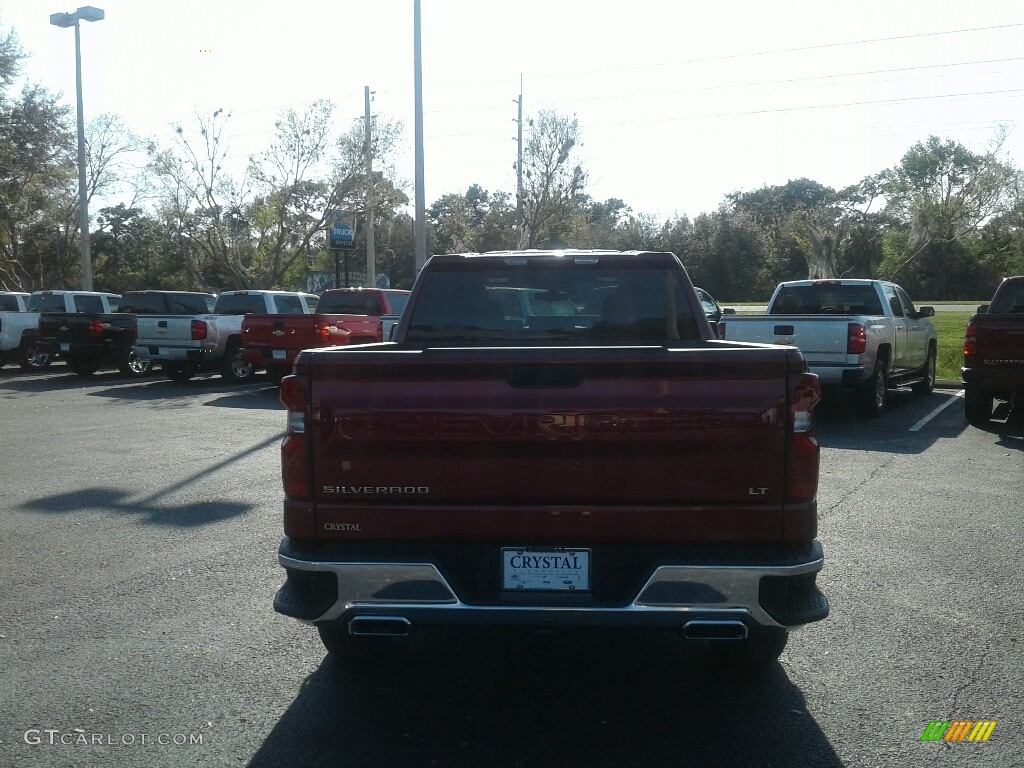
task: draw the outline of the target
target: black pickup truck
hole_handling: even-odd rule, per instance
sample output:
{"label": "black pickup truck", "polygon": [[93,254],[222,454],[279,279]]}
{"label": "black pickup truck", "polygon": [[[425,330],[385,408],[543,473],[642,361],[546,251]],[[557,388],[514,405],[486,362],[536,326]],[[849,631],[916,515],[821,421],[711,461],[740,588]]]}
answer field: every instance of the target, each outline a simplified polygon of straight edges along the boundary
{"label": "black pickup truck", "polygon": [[137,357],[133,349],[137,333],[137,322],[135,314],[117,314],[120,296],[113,294],[102,294],[102,312],[45,312],[40,315],[38,349],[55,354],[66,361],[71,370],[81,376],[91,375],[102,365],[115,365],[123,375],[137,377],[147,375],[151,369],[151,362]]}

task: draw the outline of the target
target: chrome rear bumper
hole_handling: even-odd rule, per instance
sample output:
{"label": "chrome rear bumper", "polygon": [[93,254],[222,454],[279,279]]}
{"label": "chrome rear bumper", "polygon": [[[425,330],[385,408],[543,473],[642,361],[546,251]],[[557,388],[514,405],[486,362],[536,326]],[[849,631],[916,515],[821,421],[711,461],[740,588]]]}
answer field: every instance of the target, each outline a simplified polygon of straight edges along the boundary
{"label": "chrome rear bumper", "polygon": [[378,616],[399,617],[413,623],[502,625],[534,623],[605,626],[680,626],[693,621],[738,621],[757,629],[787,629],[826,617],[829,603],[814,582],[825,561],[820,543],[814,541],[803,561],[744,565],[659,565],[628,604],[613,607],[572,604],[564,593],[512,593],[509,600],[482,605],[463,602],[436,566],[430,563],[362,562],[339,562],[302,559],[279,553],[279,562],[289,575],[274,601],[276,611],[311,624],[347,622],[356,617]]}

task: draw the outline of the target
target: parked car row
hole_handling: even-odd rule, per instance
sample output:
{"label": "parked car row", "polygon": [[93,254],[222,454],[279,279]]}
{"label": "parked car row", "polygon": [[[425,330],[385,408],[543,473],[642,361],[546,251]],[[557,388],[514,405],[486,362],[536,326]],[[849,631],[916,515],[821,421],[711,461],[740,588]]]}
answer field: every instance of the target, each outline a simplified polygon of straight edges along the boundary
{"label": "parked car row", "polygon": [[[409,291],[357,288],[328,290],[322,294],[263,290],[228,291],[220,294],[153,290],[112,293],[76,291],[0,292],[0,365],[17,362],[25,370],[41,370],[60,358],[78,375],[90,375],[102,365],[112,365],[128,376],[145,376],[157,362],[166,377],[183,382],[200,372],[217,372],[231,383],[244,383],[264,368],[276,382],[289,372],[300,349],[387,341],[409,298]],[[798,346],[824,387],[852,393],[867,416],[878,416],[884,409],[887,389],[908,386],[923,396],[934,390],[937,344],[932,307],[916,307],[902,287],[886,281],[845,279],[790,281],[778,285],[763,316],[738,316],[700,288],[694,288],[707,318],[720,339]],[[1005,279],[989,304],[980,305],[966,328],[964,351],[965,412],[969,421],[978,424],[991,419],[996,398],[1016,404],[1024,393],[1024,275]],[[601,288],[586,298],[592,307],[577,308],[567,297],[543,292],[494,288],[488,294],[506,321],[600,312]]]}
{"label": "parked car row", "polygon": [[40,291],[32,294],[13,292],[0,294],[0,335],[3,344],[0,364],[17,361],[27,370],[43,370],[55,359],[63,359],[74,373],[87,377],[103,365],[112,365],[128,376],[146,376],[157,363],[166,377],[182,382],[201,372],[217,372],[232,383],[246,383],[263,367],[277,380],[290,371],[292,361],[301,348],[381,341],[400,313],[409,291],[370,289],[335,289],[323,293],[328,313],[315,314],[322,297],[310,293],[267,290],[228,291],[219,294],[171,291],[133,291],[122,294],[80,291]]}

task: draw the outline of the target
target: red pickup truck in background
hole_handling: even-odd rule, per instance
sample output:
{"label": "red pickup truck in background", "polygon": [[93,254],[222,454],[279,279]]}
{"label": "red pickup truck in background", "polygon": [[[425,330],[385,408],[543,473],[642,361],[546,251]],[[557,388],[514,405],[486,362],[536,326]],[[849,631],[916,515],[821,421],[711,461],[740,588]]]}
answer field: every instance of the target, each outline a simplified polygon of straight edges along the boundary
{"label": "red pickup truck in background", "polygon": [[[820,396],[819,382],[796,347],[717,340],[682,263],[671,253],[565,250],[434,256],[423,266],[392,342],[302,351],[280,387],[289,429],[281,448],[284,491],[284,534],[278,560],[288,575],[273,604],[278,612],[316,626],[329,653],[343,656],[430,625],[520,626],[548,631],[584,626],[660,629],[722,652],[731,660],[769,664],[783,651],[791,628],[826,617],[829,603],[815,585],[824,557],[817,533],[816,496],[820,459],[811,413]],[[502,301],[513,290],[537,295],[533,314],[509,314]]]}
{"label": "red pickup truck in background", "polygon": [[272,377],[278,379],[289,372],[298,353],[305,348],[372,343],[384,341],[383,317],[400,315],[409,297],[409,291],[384,289],[352,288],[327,290],[322,294],[315,314],[305,315],[271,316],[247,315],[243,321],[242,332],[245,359],[253,364],[266,367]]}
{"label": "red pickup truck in background", "polygon": [[[989,422],[994,416],[994,400],[1007,400],[1013,408],[1020,409],[1024,400],[1024,276],[1014,276],[1003,279],[988,305],[980,305],[966,326],[961,374],[964,384],[965,416],[970,423],[979,425]],[[1022,417],[1018,411],[1014,418]]]}

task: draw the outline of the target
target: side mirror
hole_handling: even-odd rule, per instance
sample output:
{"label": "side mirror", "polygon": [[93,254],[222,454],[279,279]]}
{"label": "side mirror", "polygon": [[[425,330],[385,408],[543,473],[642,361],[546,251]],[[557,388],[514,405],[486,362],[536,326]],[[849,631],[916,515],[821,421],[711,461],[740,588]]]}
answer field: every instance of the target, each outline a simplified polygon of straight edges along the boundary
{"label": "side mirror", "polygon": [[988,312],[990,305],[988,304],[982,304],[977,307],[976,312],[978,314],[984,314]]}
{"label": "side mirror", "polygon": [[936,314],[933,306],[928,306],[918,307],[917,318],[925,318],[932,317]]}
{"label": "side mirror", "polygon": [[736,313],[735,308],[729,307],[723,307],[721,311],[723,315],[735,315]]}

